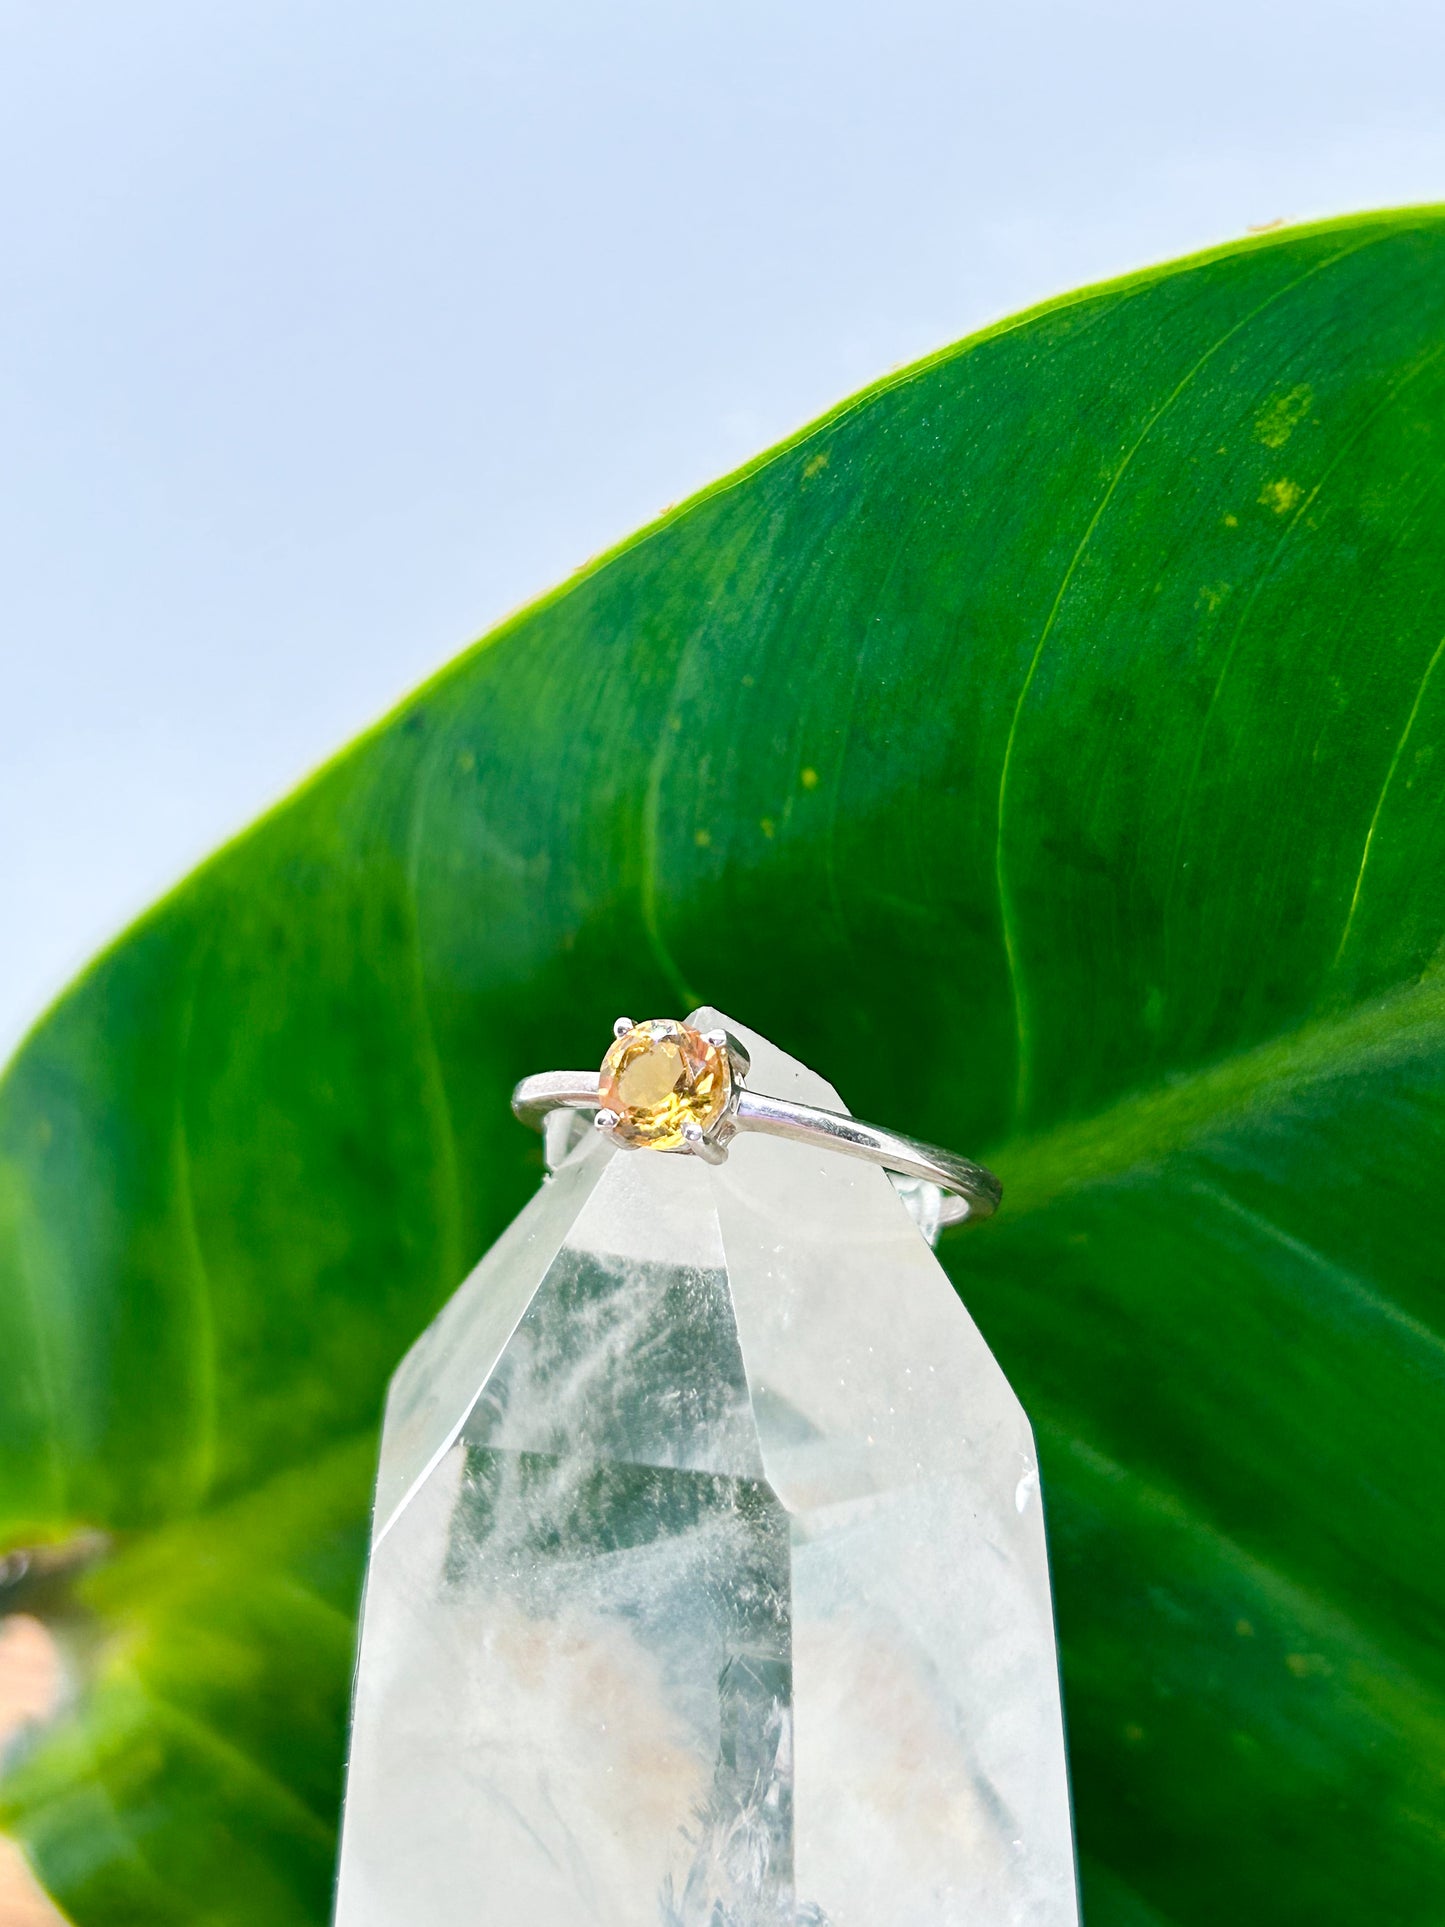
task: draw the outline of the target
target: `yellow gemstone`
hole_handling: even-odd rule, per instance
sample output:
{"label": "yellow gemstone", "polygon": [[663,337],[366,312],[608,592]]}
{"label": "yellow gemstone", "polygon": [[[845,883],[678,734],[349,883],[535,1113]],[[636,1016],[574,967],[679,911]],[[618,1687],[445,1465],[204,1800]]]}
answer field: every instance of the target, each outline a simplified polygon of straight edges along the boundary
{"label": "yellow gemstone", "polygon": [[720,1119],[730,1096],[731,1076],[727,1055],[696,1030],[671,1020],[649,1020],[625,1032],[609,1049],[601,1067],[598,1104],[618,1116],[617,1135],[633,1145],[666,1151],[682,1148],[685,1126],[693,1121],[705,1132]]}

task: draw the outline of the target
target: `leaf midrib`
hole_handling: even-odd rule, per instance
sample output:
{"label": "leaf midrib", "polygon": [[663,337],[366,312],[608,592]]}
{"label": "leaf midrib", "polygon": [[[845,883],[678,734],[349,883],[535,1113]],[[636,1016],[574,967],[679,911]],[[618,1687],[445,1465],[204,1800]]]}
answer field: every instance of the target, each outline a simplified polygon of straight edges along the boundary
{"label": "leaf midrib", "polygon": [[[1190,1074],[1126,1094],[1108,1108],[1063,1123],[1035,1136],[1012,1140],[986,1153],[1004,1180],[1005,1193],[999,1225],[1042,1210],[1066,1194],[1162,1163],[1172,1155],[1277,1104],[1287,1094],[1326,1080],[1406,1062],[1445,1048],[1445,978],[1425,978],[1348,1011],[1315,1019]],[[969,1235],[989,1235],[986,1226]]]}

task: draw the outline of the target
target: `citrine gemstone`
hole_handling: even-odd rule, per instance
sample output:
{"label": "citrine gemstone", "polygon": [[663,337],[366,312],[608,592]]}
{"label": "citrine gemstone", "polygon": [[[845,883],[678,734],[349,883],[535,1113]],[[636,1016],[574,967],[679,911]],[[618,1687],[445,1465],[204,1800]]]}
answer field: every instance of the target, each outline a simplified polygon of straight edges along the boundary
{"label": "citrine gemstone", "polygon": [[649,1020],[626,1031],[611,1047],[603,1061],[599,1082],[599,1105],[617,1114],[616,1134],[632,1145],[665,1151],[681,1149],[689,1122],[707,1131],[715,1125],[727,1106],[732,1083],[728,1055],[696,1030],[672,1020]]}

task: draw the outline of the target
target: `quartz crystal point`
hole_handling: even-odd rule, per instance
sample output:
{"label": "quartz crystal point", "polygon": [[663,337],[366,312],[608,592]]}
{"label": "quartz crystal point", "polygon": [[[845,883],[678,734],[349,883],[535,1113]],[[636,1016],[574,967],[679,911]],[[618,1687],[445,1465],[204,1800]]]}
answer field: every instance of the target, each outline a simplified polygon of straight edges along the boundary
{"label": "quartz crystal point", "polygon": [[[1075,1877],[1054,1633],[1035,1449],[1022,1409],[886,1173],[837,1154],[755,1135],[737,1139],[726,1163],[612,1147],[589,1131],[414,1347],[394,1377],[386,1413],[355,1696],[336,1927],[1077,1927]],[[752,1052],[751,1088],[841,1110],[824,1081],[741,1027],[708,1010],[693,1021],[729,1027]]]}

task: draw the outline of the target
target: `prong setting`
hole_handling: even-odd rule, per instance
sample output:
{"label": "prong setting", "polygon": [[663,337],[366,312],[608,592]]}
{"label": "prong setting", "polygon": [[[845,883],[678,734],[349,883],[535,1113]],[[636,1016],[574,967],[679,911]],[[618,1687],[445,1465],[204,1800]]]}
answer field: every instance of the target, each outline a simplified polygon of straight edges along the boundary
{"label": "prong setting", "polygon": [[725,1145],[707,1133],[694,1120],[683,1125],[682,1134],[687,1151],[702,1158],[706,1163],[717,1165],[726,1161],[727,1153]]}
{"label": "prong setting", "polygon": [[[719,1045],[693,1027],[665,1017],[637,1023],[622,1017],[598,1074],[597,1109],[613,1118],[610,1126],[598,1118],[611,1143],[628,1148],[694,1153],[708,1157],[712,1143],[726,1143],[719,1133],[732,1099],[733,1059],[726,1039]],[[694,1125],[702,1138],[695,1141],[685,1127]]]}
{"label": "prong setting", "polygon": [[635,1028],[633,1020],[626,1016],[619,1016],[612,1025],[614,1038],[620,1039]]}
{"label": "prong setting", "polygon": [[[554,1119],[572,1111],[582,1132],[594,1126],[614,1147],[700,1155],[709,1163],[722,1163],[738,1132],[766,1132],[865,1159],[912,1184],[920,1182],[940,1194],[936,1204],[929,1194],[924,1231],[990,1216],[998,1208],[1002,1187],[996,1176],[968,1158],[850,1117],[743,1088],[751,1064],[745,1045],[727,1032],[725,1050],[712,1041],[719,1026],[704,1034],[695,1023],[652,1019],[612,1043],[598,1073],[554,1072],[523,1079],[513,1092],[512,1107],[518,1119],[546,1130],[546,1163],[554,1169],[577,1147],[572,1126]],[[700,1007],[691,1016],[698,1021],[716,1014]]]}
{"label": "prong setting", "polygon": [[[735,1107],[737,1093],[750,1069],[750,1055],[739,1039],[719,1025],[700,1033],[708,1045],[726,1054],[733,1088],[733,1105],[729,1108]],[[696,1028],[704,1007],[698,1007],[684,1022]]]}

